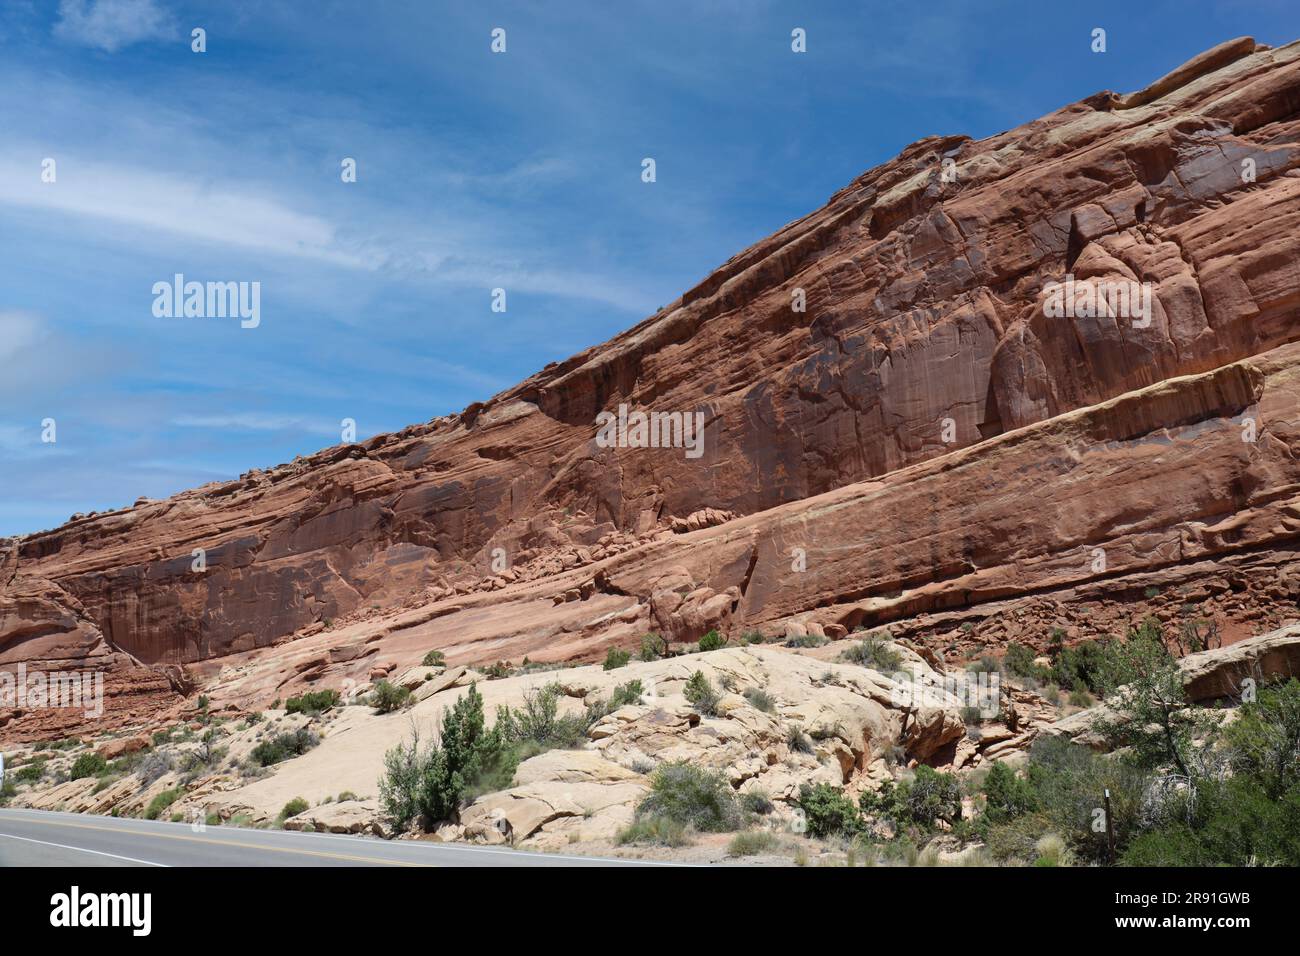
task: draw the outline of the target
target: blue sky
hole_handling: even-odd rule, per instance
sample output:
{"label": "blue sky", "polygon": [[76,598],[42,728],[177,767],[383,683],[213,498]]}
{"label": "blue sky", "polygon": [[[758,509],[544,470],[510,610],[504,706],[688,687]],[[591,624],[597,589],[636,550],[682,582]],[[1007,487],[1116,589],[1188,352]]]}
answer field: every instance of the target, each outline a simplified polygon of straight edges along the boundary
{"label": "blue sky", "polygon": [[[458,410],[639,321],[744,247],[816,207],[858,174],[927,134],[992,135],[1103,89],[1134,90],[1216,42],[1246,33],[1275,46],[1300,37],[1292,0],[1058,4],[619,0],[525,2],[167,2],[163,0],[5,0],[0,22],[0,536],[54,527],[75,512],[108,509],[285,461],[339,441],[341,419],[355,418],[360,438]],[[261,282],[262,325],[244,330],[235,319],[154,318],[152,286],[180,271],[189,279]],[[1089,51],[1094,26],[1108,30],[1107,53]],[[790,30],[806,29],[808,53],[791,53]],[[507,53],[490,53],[490,30],[506,29]],[[507,312],[490,311],[492,287],[507,289]],[[342,158],[357,159],[358,182],[341,182]],[[657,183],[641,183],[642,158],[657,160]],[[207,53],[190,51],[192,28],[207,30]],[[57,182],[41,183],[41,161],[56,159]],[[57,443],[40,441],[44,418],[57,420]]]}

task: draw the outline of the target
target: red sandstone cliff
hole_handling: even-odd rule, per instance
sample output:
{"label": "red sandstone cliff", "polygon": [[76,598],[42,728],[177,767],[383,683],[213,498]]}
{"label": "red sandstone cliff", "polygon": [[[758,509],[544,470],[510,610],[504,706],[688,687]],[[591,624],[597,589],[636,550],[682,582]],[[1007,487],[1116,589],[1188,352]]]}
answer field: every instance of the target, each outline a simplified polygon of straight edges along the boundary
{"label": "red sandstone cliff", "polygon": [[[431,646],[458,660],[586,657],[652,630],[689,640],[706,630],[891,624],[945,653],[1060,626],[1076,636],[1149,611],[1172,616],[1187,604],[1237,637],[1293,614],[1300,587],[1300,464],[1300,253],[1300,43],[1268,50],[1243,37],[1208,51],[1145,90],[1124,97],[1106,92],[993,138],[929,137],[855,180],[821,208],[733,258],[682,297],[626,333],[578,355],[463,413],[118,512],[77,517],[57,529],[0,543],[0,666],[24,661],[110,667],[111,711],[124,721],[165,705],[182,681],[197,676],[239,700],[273,696],[314,681],[365,678],[377,661],[413,662]],[[618,406],[705,414],[704,455],[691,459],[679,449],[600,448],[595,416]],[[1068,272],[1077,280],[1149,283],[1150,325],[1108,317],[1053,317],[1044,302]],[[207,571],[191,571],[193,549],[206,550]],[[11,715],[4,733],[24,734],[24,715]]]}

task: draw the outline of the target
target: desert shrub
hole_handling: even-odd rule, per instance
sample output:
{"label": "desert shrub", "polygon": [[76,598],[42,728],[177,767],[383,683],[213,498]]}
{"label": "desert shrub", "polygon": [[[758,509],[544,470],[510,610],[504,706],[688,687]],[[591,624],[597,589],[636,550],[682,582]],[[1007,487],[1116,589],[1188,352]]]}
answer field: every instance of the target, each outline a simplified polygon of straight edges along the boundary
{"label": "desert shrub", "polygon": [[408,706],[411,701],[411,691],[407,688],[382,679],[375,683],[370,695],[370,702],[377,714],[388,714]]}
{"label": "desert shrub", "polygon": [[716,714],[717,705],[720,698],[717,691],[701,671],[697,670],[687,682],[683,692],[686,699],[698,713],[707,716]]}
{"label": "desert shrub", "polygon": [[984,655],[973,661],[968,663],[966,667],[967,671],[974,674],[985,673],[991,674],[1000,672],[1001,668],[1000,662],[996,659],[988,655]]}
{"label": "desert shrub", "polygon": [[1057,867],[1069,864],[1070,856],[1066,843],[1063,838],[1054,833],[1049,833],[1040,838],[1035,845],[1036,858],[1033,866],[1042,867]]}
{"label": "desert shrub", "polygon": [[559,699],[563,696],[563,688],[559,683],[553,682],[540,688],[533,688],[525,692],[522,706],[517,709],[503,707],[498,710],[496,725],[504,741],[513,744],[522,743],[536,745],[535,753],[542,750],[573,747],[585,740],[589,725],[586,713],[561,717],[558,712]]}
{"label": "desert shrub", "polygon": [[304,798],[296,797],[286,803],[279,814],[281,820],[290,818],[307,811],[310,808],[308,803]]}
{"label": "desert shrub", "polygon": [[1283,684],[1259,689],[1256,701],[1245,702],[1239,709],[1237,719],[1228,725],[1224,732],[1223,743],[1234,771],[1261,781],[1266,794],[1275,799],[1300,784],[1300,680],[1292,678]]}
{"label": "desert shrub", "polygon": [[607,652],[606,658],[603,665],[603,669],[607,671],[619,668],[624,666],[631,660],[631,653],[621,648],[614,647],[610,647]]}
{"label": "desert shrub", "polygon": [[15,782],[22,783],[33,783],[37,782],[42,778],[46,764],[45,759],[35,759],[22,767],[13,773],[13,778]]}
{"label": "desert shrub", "polygon": [[645,817],[638,819],[617,833],[615,842],[620,845],[633,844],[648,844],[672,847],[679,847],[688,845],[692,842],[688,827],[675,821],[661,817]]}
{"label": "desert shrub", "polygon": [[1051,682],[1070,691],[1081,689],[1097,694],[1102,690],[1102,673],[1105,665],[1107,642],[1095,640],[1086,640],[1072,647],[1054,645],[1053,664],[1045,678]]}
{"label": "desert shrub", "polygon": [[859,807],[839,788],[827,783],[820,783],[813,785],[805,784],[800,787],[798,805],[805,815],[808,835],[822,837],[840,834],[851,837],[861,831],[863,822]]}
{"label": "desert shrub", "polygon": [[766,713],[775,713],[776,709],[776,702],[774,698],[764,690],[759,688],[750,688],[745,691],[743,696],[755,708]]}
{"label": "desert shrub", "polygon": [[940,821],[955,826],[962,818],[962,796],[960,783],[954,774],[941,773],[925,765],[919,765],[912,779],[897,783],[886,781],[876,793],[864,792],[859,799],[860,809],[866,814],[891,821],[897,828],[913,828],[928,832]]}
{"label": "desert shrub", "polygon": [[852,644],[841,653],[842,660],[885,673],[895,672],[902,666],[903,658],[884,636],[872,633],[862,640]]}
{"label": "desert shrub", "polygon": [[185,793],[182,789],[177,788],[164,791],[154,796],[146,807],[144,815],[147,820],[155,820]]}
{"label": "desert shrub", "polygon": [[1035,652],[1028,646],[1016,642],[1012,642],[1007,645],[1003,660],[1003,665],[1009,673],[1024,678],[1042,679],[1046,677],[1049,669],[1035,663]]}
{"label": "desert shrub", "polygon": [[92,776],[97,776],[106,771],[107,765],[105,758],[94,752],[88,752],[79,756],[74,762],[70,770],[70,779],[74,780]]}
{"label": "desert shrub", "polygon": [[984,814],[990,822],[999,823],[1036,809],[1038,802],[1032,786],[1027,780],[1018,776],[1013,768],[1000,761],[993,763],[983,782],[985,801]]}
{"label": "desert shrub", "polygon": [[728,844],[727,853],[728,857],[741,857],[750,856],[773,852],[780,846],[780,842],[774,834],[762,830],[738,833]]}
{"label": "desert shrub", "polygon": [[1071,849],[1085,862],[1105,862],[1107,854],[1105,829],[1094,829],[1107,788],[1111,795],[1111,823],[1115,833],[1117,847],[1122,851],[1141,828],[1152,778],[1148,772],[1125,759],[1097,754],[1085,746],[1057,738],[1041,738],[1031,749],[1027,778],[1050,829],[1065,838]]}
{"label": "desert shrub", "polygon": [[802,635],[796,634],[787,636],[784,642],[784,646],[791,648],[811,648],[820,647],[829,640],[823,636],[807,633]]}
{"label": "desert shrub", "polygon": [[748,645],[753,645],[762,644],[766,641],[766,637],[762,632],[756,631],[748,631],[743,634],[741,638],[742,643]]}
{"label": "desert shrub", "polygon": [[623,684],[617,685],[613,691],[606,709],[611,712],[621,707],[633,704],[640,703],[642,697],[645,692],[642,683],[638,678]]}
{"label": "desert shrub", "polygon": [[422,658],[421,665],[427,667],[434,667],[445,666],[445,656],[443,652],[439,650],[431,650]]}
{"label": "desert shrub", "polygon": [[322,712],[338,705],[340,701],[340,694],[334,690],[309,691],[297,697],[290,697],[285,703],[285,709],[288,714],[300,713],[305,714],[314,714]]}
{"label": "desert shrub", "polygon": [[724,775],[684,761],[661,764],[651,777],[651,790],[636,808],[637,818],[663,818],[701,832],[723,832],[737,828],[742,821],[737,799]]}
{"label": "desert shrub", "polygon": [[7,805],[9,799],[16,795],[17,791],[15,782],[11,779],[6,778],[2,785],[0,783],[0,806]]}
{"label": "desert shrub", "polygon": [[472,683],[467,692],[443,715],[438,740],[421,748],[418,731],[413,731],[410,741],[385,753],[385,771],[379,785],[381,807],[399,828],[406,828],[413,820],[421,819],[425,826],[431,826],[455,816],[467,791],[487,776],[503,777],[508,769],[509,751],[499,726],[486,730],[482,697]]}
{"label": "desert shrub", "polygon": [[300,728],[296,731],[282,733],[255,746],[250,753],[250,758],[260,766],[266,767],[303,754],[319,743],[318,736],[306,728]]}
{"label": "desert shrub", "polygon": [[641,640],[639,656],[642,661],[652,661],[667,656],[668,648],[668,641],[655,634],[650,633],[643,636]]}
{"label": "desert shrub", "polygon": [[485,677],[490,680],[508,678],[513,672],[513,668],[507,661],[498,661],[482,669]]}
{"label": "desert shrub", "polygon": [[715,630],[710,630],[699,639],[698,644],[698,651],[703,652],[718,650],[724,647],[728,641],[724,638]]}
{"label": "desert shrub", "polygon": [[811,738],[800,725],[791,723],[787,728],[786,740],[788,747],[793,751],[808,754],[814,753],[815,748]]}
{"label": "desert shrub", "polygon": [[1127,748],[1132,759],[1140,766],[1150,768],[1172,767],[1186,779],[1192,776],[1191,765],[1196,738],[1210,727],[1205,712],[1195,707],[1186,697],[1181,669],[1160,640],[1158,629],[1130,630],[1127,640],[1108,645],[1101,668],[1101,686],[1106,698],[1106,712],[1093,721],[1092,728],[1107,739],[1112,749]]}
{"label": "desert shrub", "polygon": [[900,806],[907,820],[924,828],[931,828],[940,820],[952,825],[962,817],[962,796],[960,783],[955,774],[943,773],[925,765],[921,765],[916,768],[915,776],[898,787]]}
{"label": "desert shrub", "polygon": [[753,788],[740,795],[740,805],[745,812],[760,816],[770,814],[775,808],[771,799],[765,791],[759,788]]}

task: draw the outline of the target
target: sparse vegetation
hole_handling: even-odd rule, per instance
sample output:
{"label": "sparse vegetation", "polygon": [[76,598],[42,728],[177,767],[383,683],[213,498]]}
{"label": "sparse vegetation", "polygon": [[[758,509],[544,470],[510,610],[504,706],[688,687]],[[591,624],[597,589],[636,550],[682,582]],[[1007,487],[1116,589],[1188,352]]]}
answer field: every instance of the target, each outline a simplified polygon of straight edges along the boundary
{"label": "sparse vegetation", "polygon": [[289,698],[285,703],[286,714],[316,714],[327,710],[338,705],[341,698],[336,690],[325,690],[308,692],[296,697]]}
{"label": "sparse vegetation", "polygon": [[641,661],[651,661],[668,656],[668,641],[656,634],[651,633],[643,636],[641,640],[639,656]]}
{"label": "sparse vegetation", "polygon": [[266,767],[303,754],[320,743],[318,736],[306,728],[300,728],[295,731],[278,734],[269,740],[257,744],[250,753],[250,759],[259,766]]}
{"label": "sparse vegetation", "polygon": [[445,666],[445,656],[443,652],[439,650],[431,650],[422,658],[421,665],[425,667],[441,667]]}
{"label": "sparse vegetation", "polygon": [[631,660],[631,653],[623,649],[615,647],[609,647],[603,666],[603,669],[607,671],[623,667]]}
{"label": "sparse vegetation", "polygon": [[459,809],[468,788],[486,776],[501,775],[509,750],[498,725],[490,731],[485,728],[482,697],[472,683],[467,692],[443,715],[438,739],[422,748],[418,731],[414,730],[408,743],[389,750],[385,756],[385,771],[380,783],[380,802],[385,812],[401,830],[418,820],[427,829],[452,817]]}
{"label": "sparse vegetation", "polygon": [[412,699],[411,691],[405,687],[393,684],[386,680],[382,679],[375,683],[370,695],[370,702],[377,714],[386,714],[394,712],[408,706]]}
{"label": "sparse vegetation", "polygon": [[841,653],[841,660],[884,673],[893,673],[901,668],[903,658],[884,636],[874,633],[852,644]]}
{"label": "sparse vegetation", "polygon": [[70,768],[69,775],[71,780],[100,775],[106,771],[107,765],[106,759],[95,752],[91,751],[77,757]]}
{"label": "sparse vegetation", "polygon": [[184,795],[184,791],[178,788],[164,791],[154,796],[146,808],[144,814],[145,819],[156,820],[178,799]]}
{"label": "sparse vegetation", "polygon": [[309,809],[309,805],[307,801],[300,797],[295,797],[285,804],[280,812],[279,817],[281,821],[298,815],[305,812]]}
{"label": "sparse vegetation", "polygon": [[638,806],[636,812],[638,820],[663,819],[702,832],[724,832],[736,829],[742,822],[739,804],[729,783],[721,774],[684,761],[661,764],[651,777],[651,790]]}
{"label": "sparse vegetation", "polygon": [[710,630],[699,639],[698,644],[698,648],[699,652],[705,652],[718,650],[724,647],[728,643],[727,639],[723,637],[715,630]]}
{"label": "sparse vegetation", "polygon": [[718,702],[720,698],[717,691],[701,671],[696,670],[688,681],[683,692],[685,697],[698,713],[707,716],[715,715]]}
{"label": "sparse vegetation", "polygon": [[780,847],[780,841],[770,832],[760,830],[738,833],[728,844],[727,855],[731,857],[743,857],[775,852]]}
{"label": "sparse vegetation", "polygon": [[776,712],[776,699],[762,688],[748,688],[743,695],[748,702],[754,707],[759,710],[770,714]]}

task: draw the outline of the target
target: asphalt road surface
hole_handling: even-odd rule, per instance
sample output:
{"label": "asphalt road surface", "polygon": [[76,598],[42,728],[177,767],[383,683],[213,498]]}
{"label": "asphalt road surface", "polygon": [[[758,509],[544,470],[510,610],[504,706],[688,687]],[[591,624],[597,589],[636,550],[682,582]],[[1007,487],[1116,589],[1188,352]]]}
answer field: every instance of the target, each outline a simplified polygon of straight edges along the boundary
{"label": "asphalt road surface", "polygon": [[29,866],[135,866],[158,867],[282,866],[295,867],[346,866],[578,866],[648,865],[642,861],[573,856],[501,848],[468,846],[273,830],[258,830],[211,826],[197,833],[189,824],[21,809],[0,809],[0,867]]}

